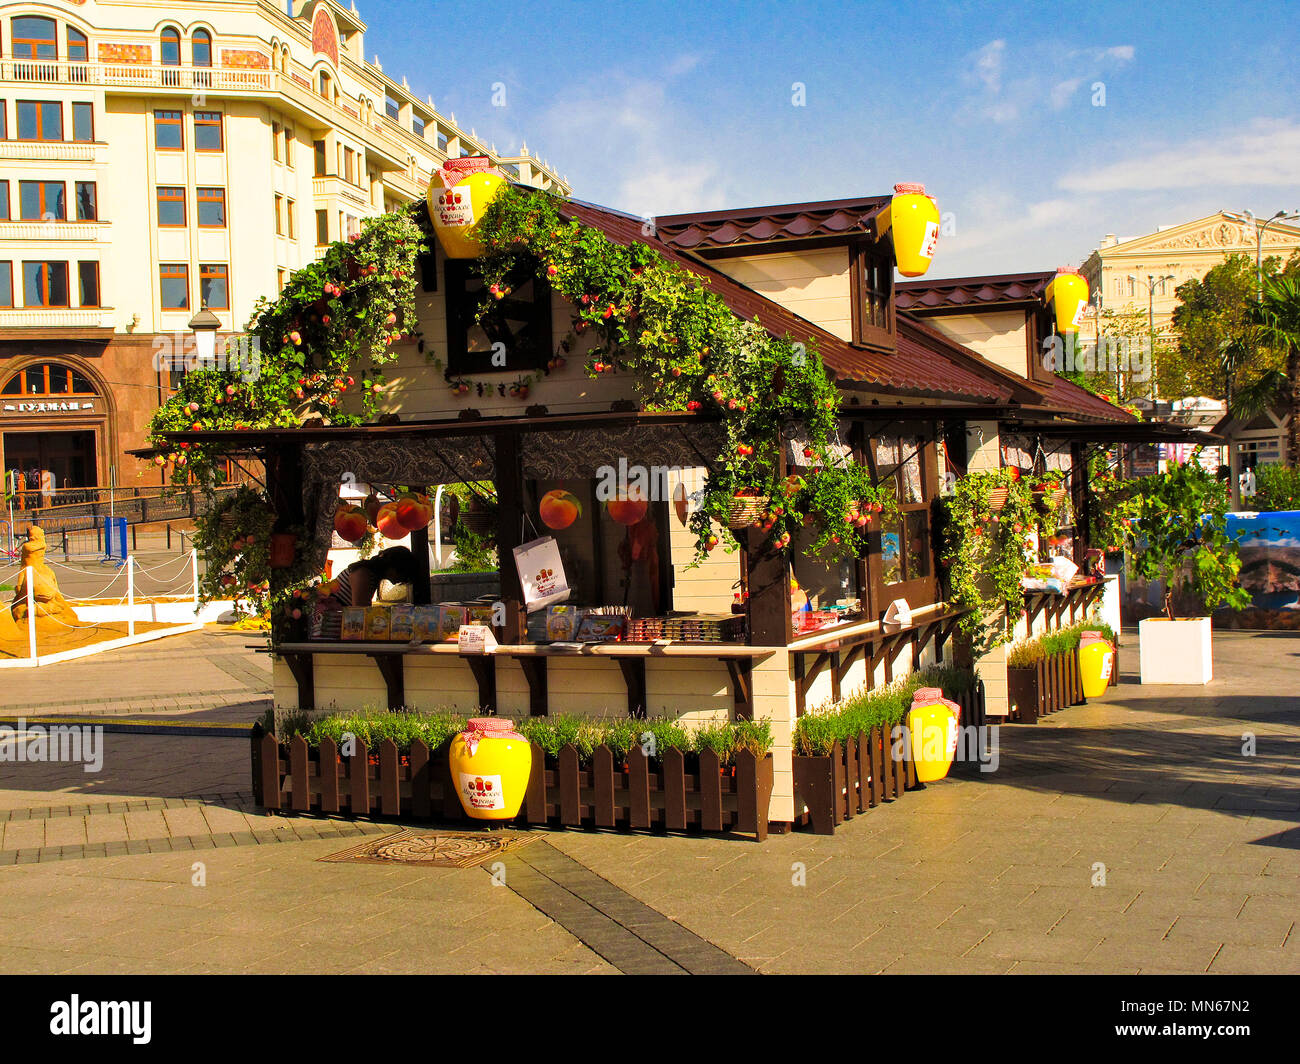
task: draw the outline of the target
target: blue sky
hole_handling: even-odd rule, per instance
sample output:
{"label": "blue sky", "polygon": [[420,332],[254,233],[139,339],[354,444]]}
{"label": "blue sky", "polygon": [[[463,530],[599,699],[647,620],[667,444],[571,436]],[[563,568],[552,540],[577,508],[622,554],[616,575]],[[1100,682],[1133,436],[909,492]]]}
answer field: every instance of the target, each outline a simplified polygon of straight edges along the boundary
{"label": "blue sky", "polygon": [[[1028,270],[1080,263],[1106,232],[1129,237],[1227,208],[1267,213],[1300,207],[1300,23],[1291,3],[1010,3],[650,2],[527,0],[448,3],[358,0],[369,57],[378,54],[385,70],[505,152],[525,142],[571,182],[575,196],[644,215],[888,193],[896,181],[924,181],[955,230],[940,241],[931,277]],[[505,85],[505,107],[491,104],[496,83]],[[804,106],[795,106],[795,83],[804,85]]]}

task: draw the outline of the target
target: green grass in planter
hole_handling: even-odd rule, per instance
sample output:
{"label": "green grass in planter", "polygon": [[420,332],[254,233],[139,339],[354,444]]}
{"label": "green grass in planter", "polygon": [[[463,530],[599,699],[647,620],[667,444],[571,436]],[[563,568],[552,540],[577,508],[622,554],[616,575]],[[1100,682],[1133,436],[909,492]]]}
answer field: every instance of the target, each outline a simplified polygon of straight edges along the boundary
{"label": "green grass in planter", "polygon": [[655,718],[637,722],[641,733],[648,733],[653,737],[656,756],[661,756],[664,751],[675,749],[685,754],[694,751],[694,744],[692,735],[675,720],[664,718]]}
{"label": "green grass in planter", "polygon": [[341,744],[346,733],[354,735],[372,749],[388,738],[401,750],[409,750],[412,743],[418,738],[431,749],[439,747],[465,727],[465,717],[448,711],[391,712],[384,710],[367,710],[358,713],[332,714],[314,721],[302,732],[309,745],[318,745],[323,738],[330,738]]}

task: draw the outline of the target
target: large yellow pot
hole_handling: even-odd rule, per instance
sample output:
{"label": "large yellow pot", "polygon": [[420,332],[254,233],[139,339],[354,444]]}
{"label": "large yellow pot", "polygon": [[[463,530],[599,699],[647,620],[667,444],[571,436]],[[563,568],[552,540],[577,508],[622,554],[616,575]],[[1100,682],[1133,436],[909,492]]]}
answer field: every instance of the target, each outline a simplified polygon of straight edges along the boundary
{"label": "large yellow pot", "polygon": [[907,721],[911,753],[918,781],[926,783],[943,779],[948,773],[956,753],[960,710],[957,704],[944,698],[940,689],[923,688],[916,691]]}
{"label": "large yellow pot", "polygon": [[1081,326],[1084,312],[1088,304],[1089,292],[1086,280],[1075,271],[1062,268],[1047,286],[1045,294],[1047,301],[1052,307],[1056,332],[1062,334],[1077,332]]}
{"label": "large yellow pot", "polygon": [[892,229],[896,263],[899,272],[908,277],[921,276],[927,272],[936,248],[940,223],[940,214],[936,201],[925,193],[924,184],[896,184],[890,204],[886,209],[881,231]]}
{"label": "large yellow pot", "polygon": [[532,769],[532,749],[528,741],[515,730],[513,721],[497,718],[476,718],[468,721],[465,731],[457,735],[450,745],[449,758],[452,781],[465,814],[473,819],[492,820],[509,820],[517,816],[525,798]]}
{"label": "large yellow pot", "polygon": [[[475,228],[492,200],[507,183],[495,170],[483,169],[464,171],[452,165],[472,160],[451,160],[431,181],[426,196],[427,209],[435,231],[447,257],[455,259],[470,259],[478,257],[484,248],[475,235]],[[481,167],[487,161],[475,159],[475,163]]]}
{"label": "large yellow pot", "polygon": [[1083,691],[1086,699],[1097,698],[1104,694],[1109,687],[1114,667],[1115,647],[1097,632],[1083,632],[1078,653]]}

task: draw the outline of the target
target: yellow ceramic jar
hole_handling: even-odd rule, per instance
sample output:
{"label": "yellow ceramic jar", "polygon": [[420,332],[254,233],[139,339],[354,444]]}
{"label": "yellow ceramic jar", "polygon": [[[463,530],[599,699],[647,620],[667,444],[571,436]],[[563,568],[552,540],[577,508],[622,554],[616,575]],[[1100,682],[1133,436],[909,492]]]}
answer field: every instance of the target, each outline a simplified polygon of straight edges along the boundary
{"label": "yellow ceramic jar", "polygon": [[460,178],[452,187],[444,187],[440,175],[435,175],[429,186],[426,197],[428,211],[437,236],[448,258],[457,259],[474,259],[482,253],[484,247],[475,235],[476,226],[491,202],[507,182],[494,171],[482,170]]}
{"label": "yellow ceramic jar", "polygon": [[517,816],[525,798],[532,769],[532,749],[528,741],[515,730],[511,720],[499,718],[476,718],[468,721],[466,729],[452,740],[449,752],[451,779],[467,817],[485,820],[509,820]]}
{"label": "yellow ceramic jar", "polygon": [[911,756],[914,763],[917,781],[927,783],[943,779],[948,773],[956,752],[960,711],[956,704],[943,698],[941,690],[924,688],[915,692],[912,706],[907,717]]}

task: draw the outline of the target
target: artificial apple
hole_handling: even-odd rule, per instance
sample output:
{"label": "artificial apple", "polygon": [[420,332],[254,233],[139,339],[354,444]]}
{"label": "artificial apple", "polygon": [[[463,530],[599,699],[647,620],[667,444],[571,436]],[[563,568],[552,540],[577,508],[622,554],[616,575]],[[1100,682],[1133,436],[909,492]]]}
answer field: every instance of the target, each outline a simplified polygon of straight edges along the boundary
{"label": "artificial apple", "polygon": [[648,508],[647,502],[643,500],[621,497],[607,501],[606,508],[610,517],[617,523],[627,526],[635,525],[645,518]]}
{"label": "artificial apple", "polygon": [[365,535],[368,525],[366,514],[361,508],[353,504],[342,503],[337,509],[334,520],[334,530],[345,542],[354,543],[358,541]]}
{"label": "artificial apple", "polygon": [[377,513],[375,523],[377,529],[386,539],[403,539],[410,531],[402,525],[398,515],[398,504],[394,502],[389,502],[380,507]]}
{"label": "artificial apple", "polygon": [[562,489],[554,489],[544,494],[539,504],[539,515],[543,523],[550,529],[559,530],[569,527],[582,513],[581,503],[574,495]]}

